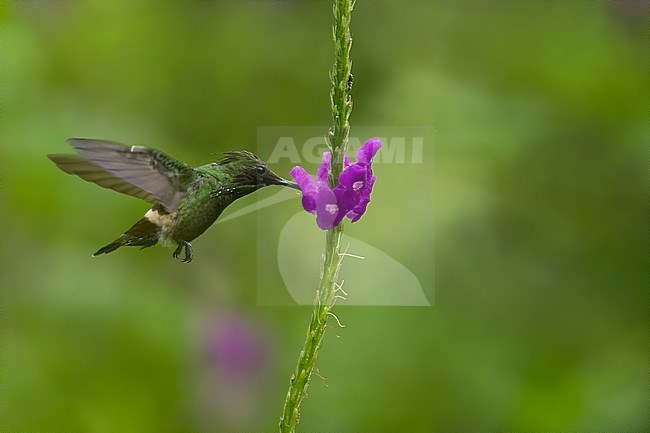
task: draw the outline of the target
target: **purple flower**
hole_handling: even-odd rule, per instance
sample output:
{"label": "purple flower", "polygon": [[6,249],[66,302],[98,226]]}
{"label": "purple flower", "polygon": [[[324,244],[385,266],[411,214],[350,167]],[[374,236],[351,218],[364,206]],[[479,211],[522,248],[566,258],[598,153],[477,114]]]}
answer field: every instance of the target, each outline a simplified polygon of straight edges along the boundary
{"label": "purple flower", "polygon": [[221,318],[211,326],[207,337],[208,355],[213,365],[217,367],[218,373],[224,378],[250,377],[261,370],[265,362],[264,342],[251,323],[247,322],[245,317],[234,313],[221,312]]}
{"label": "purple flower", "polygon": [[344,170],[340,173],[337,184],[332,190],[329,186],[328,177],[331,167],[331,152],[324,152],[315,179],[301,166],[294,167],[290,173],[302,191],[303,196],[302,200],[303,208],[308,212],[316,214],[317,226],[323,230],[329,230],[338,225],[344,217],[348,217],[353,222],[358,221],[365,212],[370,199],[370,195],[376,179],[372,172],[371,164],[374,156],[381,146],[381,141],[375,137],[364,143],[357,153],[355,163],[351,163],[347,157],[344,158]]}

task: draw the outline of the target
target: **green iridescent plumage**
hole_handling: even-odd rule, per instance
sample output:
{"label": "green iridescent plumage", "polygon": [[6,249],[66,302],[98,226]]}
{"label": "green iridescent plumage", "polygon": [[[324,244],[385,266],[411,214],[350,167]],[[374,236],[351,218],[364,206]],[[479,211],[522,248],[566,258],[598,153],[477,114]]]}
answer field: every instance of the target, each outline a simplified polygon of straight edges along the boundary
{"label": "green iridescent plumage", "polygon": [[192,261],[192,247],[190,242],[203,233],[233,201],[265,186],[278,185],[297,188],[296,184],[281,178],[271,171],[264,162],[248,151],[229,152],[216,162],[193,168],[157,150],[141,146],[127,146],[109,141],[75,138],[67,141],[79,154],[56,154],[47,156],[64,172],[75,175],[89,182],[153,203],[153,207],[135,224],[114,241],[95,252],[93,256],[109,253],[123,246],[138,246],[145,248],[160,243],[177,247],[172,255],[177,259],[185,248],[183,262]]}

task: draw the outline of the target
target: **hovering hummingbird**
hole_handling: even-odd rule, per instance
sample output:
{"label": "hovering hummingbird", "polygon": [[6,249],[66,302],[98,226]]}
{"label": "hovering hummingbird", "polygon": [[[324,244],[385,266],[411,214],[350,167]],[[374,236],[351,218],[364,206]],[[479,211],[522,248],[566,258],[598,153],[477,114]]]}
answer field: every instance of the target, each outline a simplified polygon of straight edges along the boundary
{"label": "hovering hummingbird", "polygon": [[265,186],[276,185],[299,189],[296,184],[280,177],[271,171],[263,161],[248,151],[236,151],[225,153],[222,159],[199,167],[193,168],[155,149],[142,146],[127,146],[114,142],[92,139],[72,138],[67,141],[79,154],[51,154],[47,157],[66,173],[76,175],[89,182],[153,203],[153,207],[129,229],[112,242],[96,251],[93,256],[110,253],[123,246],[138,246],[145,248],[158,244],[177,247],[172,254],[177,260],[185,248],[183,262],[190,262],[193,258],[191,242],[212,225],[226,207],[236,200]]}

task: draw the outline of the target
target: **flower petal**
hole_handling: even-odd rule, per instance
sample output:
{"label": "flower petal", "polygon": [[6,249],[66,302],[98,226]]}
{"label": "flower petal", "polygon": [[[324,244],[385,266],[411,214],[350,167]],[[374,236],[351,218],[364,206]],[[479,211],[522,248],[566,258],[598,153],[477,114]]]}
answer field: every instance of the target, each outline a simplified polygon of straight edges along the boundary
{"label": "flower petal", "polygon": [[316,212],[316,201],[318,189],[316,182],[310,174],[301,166],[297,166],[291,169],[290,174],[294,179],[302,191],[302,203],[303,207],[307,212],[314,213]]}
{"label": "flower petal", "polygon": [[350,190],[358,191],[360,188],[358,182],[365,183],[366,179],[368,178],[369,166],[364,165],[355,163],[343,170],[339,176],[338,185]]}
{"label": "flower petal", "polygon": [[382,145],[381,141],[377,138],[371,138],[363,144],[359,150],[356,155],[356,162],[362,164],[370,164],[373,158],[379,149]]}
{"label": "flower petal", "polygon": [[321,185],[318,189],[316,200],[316,219],[318,227],[324,230],[331,230],[335,225],[335,221],[339,215],[339,207],[337,203],[337,200],[332,190],[327,185]]}
{"label": "flower petal", "polygon": [[322,161],[317,171],[316,180],[319,185],[323,184],[328,186],[328,175],[330,171],[331,165],[331,152],[324,152],[322,156]]}
{"label": "flower petal", "polygon": [[353,209],[348,212],[346,216],[351,219],[351,222],[357,222],[365,212],[370,201],[370,195],[376,179],[373,175],[367,181],[366,189],[365,187],[360,195],[359,200],[357,204]]}

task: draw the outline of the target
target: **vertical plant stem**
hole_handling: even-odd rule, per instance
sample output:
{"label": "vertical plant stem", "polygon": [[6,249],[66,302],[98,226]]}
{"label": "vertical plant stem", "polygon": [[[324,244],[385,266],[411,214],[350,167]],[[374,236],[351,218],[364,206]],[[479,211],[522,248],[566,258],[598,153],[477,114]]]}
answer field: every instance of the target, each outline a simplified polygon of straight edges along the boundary
{"label": "vertical plant stem", "polygon": [[352,44],[350,29],[351,14],[354,4],[353,0],[334,0],[334,11],[335,23],[333,27],[335,46],[335,61],[330,75],[332,86],[330,94],[333,125],[329,132],[329,143],[332,154],[332,165],[330,181],[330,186],[334,187],[343,168],[343,158],[347,150],[349,131],[349,119],[352,109],[352,101],[350,93],[352,82],[350,53]]}
{"label": "vertical plant stem", "polygon": [[[299,357],[297,365],[290,381],[290,386],[286,397],[282,416],[279,425],[281,433],[294,433],[300,418],[300,407],[306,392],[324,336],[327,320],[336,300],[336,287],[342,259],[341,250],[341,240],[343,225],[341,224],[326,232],[325,254],[322,273],[304,345]],[[352,82],[350,53],[352,41],[350,33],[350,24],[351,14],[354,4],[353,0],[334,0],[334,20],[333,33],[335,45],[335,61],[330,75],[332,86],[330,95],[333,123],[328,135],[328,142],[332,155],[330,177],[330,186],[334,187],[343,168],[344,156],[348,147],[349,121],[352,105],[350,93]]]}

